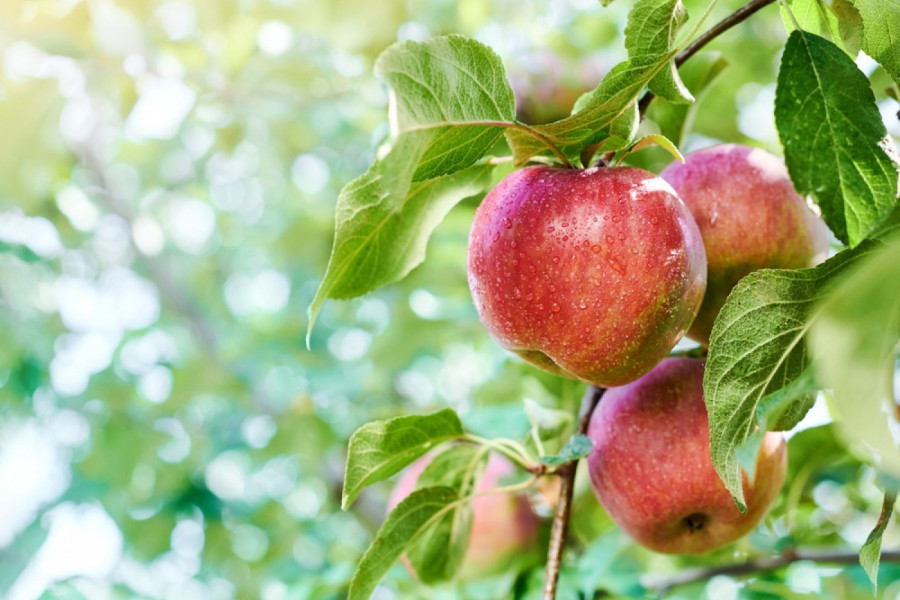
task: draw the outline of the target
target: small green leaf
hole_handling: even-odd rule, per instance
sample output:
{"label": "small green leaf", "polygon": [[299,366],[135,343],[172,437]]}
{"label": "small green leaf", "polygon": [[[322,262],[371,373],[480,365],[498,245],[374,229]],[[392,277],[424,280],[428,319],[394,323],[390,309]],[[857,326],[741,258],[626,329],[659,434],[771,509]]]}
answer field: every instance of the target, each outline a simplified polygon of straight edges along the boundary
{"label": "small green leaf", "polygon": [[702,52],[692,57],[679,68],[681,78],[686,86],[692,93],[696,101],[690,104],[678,104],[662,101],[653,102],[647,115],[660,127],[660,132],[677,146],[681,145],[685,134],[691,130],[700,99],[729,63],[717,52]]}
{"label": "small green leaf", "polygon": [[829,4],[822,0],[788,0],[786,5],[781,5],[781,12],[783,20],[788,32],[795,31],[794,19],[803,31],[815,34],[837,45],[846,51],[851,58],[855,58],[860,49],[863,35],[863,24],[858,11],[848,0],[833,0]]}
{"label": "small green leaf", "polygon": [[[708,409],[712,463],[740,508],[745,511],[740,464],[735,451],[750,436],[757,424],[757,408],[763,399],[801,377],[810,361],[804,340],[815,314],[815,306],[837,279],[878,244],[867,242],[852,250],[846,250],[814,268],[794,270],[765,269],[751,273],[742,279],[728,297],[713,326],[704,378],[704,397]],[[800,403],[801,409],[784,408],[793,418],[803,412],[802,406],[810,402],[808,395],[802,394],[791,403]]]}
{"label": "small green leaf", "polygon": [[877,576],[880,562],[882,539],[894,509],[896,498],[896,492],[886,492],[881,513],[875,527],[873,528],[859,552],[859,561],[873,585],[874,590],[877,594]]}
{"label": "small green leaf", "polygon": [[342,495],[342,509],[347,509],[363,487],[392,476],[438,444],[460,437],[464,432],[459,418],[452,409],[445,409],[428,415],[413,415],[369,423],[359,428],[350,438],[346,470]]}
{"label": "small green leaf", "polygon": [[[625,31],[625,44],[630,60],[641,63],[653,61],[671,52],[675,44],[677,32],[689,17],[681,0],[638,0],[630,11]],[[684,104],[693,102],[694,98],[680,78],[677,68],[672,60],[649,81],[648,88],[655,94],[671,102]]]}
{"label": "small green leaf", "polygon": [[515,122],[515,99],[499,56],[484,44],[460,35],[435,37],[425,42],[408,41],[395,44],[380,54],[375,66],[375,75],[389,85],[391,131],[395,137],[406,133],[425,130],[430,132],[428,145],[419,159],[413,180],[418,181],[447,174],[471,166],[495,144],[502,132],[501,125]]}
{"label": "small green leaf", "polygon": [[554,467],[576,460],[586,457],[591,451],[593,446],[590,438],[582,434],[575,434],[570,439],[556,455],[552,456],[545,456],[540,458],[541,462],[549,466]]}
{"label": "small green leaf", "polygon": [[867,78],[847,55],[833,44],[818,36],[795,30],[790,36],[783,55],[776,90],[775,115],[777,128],[784,147],[786,164],[795,187],[800,194],[810,194],[822,210],[824,219],[836,236],[847,245],[855,246],[887,217],[896,204],[898,189],[898,169],[884,145],[886,131]]}
{"label": "small green leaf", "polygon": [[839,431],[852,451],[873,463],[886,474],[900,479],[900,450],[891,431],[891,422],[897,425],[897,408],[894,398],[893,383],[900,329],[900,241],[895,237],[892,242],[861,262],[821,306],[821,316],[814,325],[810,337],[810,347],[815,350],[817,375],[825,385],[834,390],[832,407]]}
{"label": "small green leaf", "polygon": [[683,163],[684,159],[682,155],[672,141],[660,134],[652,134],[643,137],[628,148],[619,155],[616,160],[618,162],[622,160],[628,155],[654,145],[660,146],[671,154],[677,160]]}
{"label": "small green leaf", "polygon": [[[416,540],[407,551],[408,558],[419,579],[429,585],[451,579],[459,569],[468,547],[472,520],[472,512],[470,503],[462,502],[446,511],[425,531]],[[489,455],[483,447],[460,445],[448,449],[435,457],[418,478],[416,488],[443,487],[453,489],[461,499],[471,496],[482,474]]]}
{"label": "small green leaf", "polygon": [[415,491],[398,504],[388,516],[372,543],[363,555],[351,580],[347,600],[368,600],[381,580],[407,547],[432,525],[449,506],[459,500],[455,490],[442,487],[432,487]]}
{"label": "small green leaf", "polygon": [[896,83],[900,84],[900,25],[900,3],[896,0],[851,0],[861,16],[863,28],[862,50],[882,65]]}

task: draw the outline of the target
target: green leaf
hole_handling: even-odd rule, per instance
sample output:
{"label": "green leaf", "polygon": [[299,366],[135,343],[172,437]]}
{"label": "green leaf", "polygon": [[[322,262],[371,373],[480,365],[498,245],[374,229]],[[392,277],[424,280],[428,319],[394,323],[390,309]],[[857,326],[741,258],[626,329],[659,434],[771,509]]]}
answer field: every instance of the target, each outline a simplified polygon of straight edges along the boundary
{"label": "green leaf", "polygon": [[515,164],[522,165],[534,156],[548,153],[547,142],[552,143],[568,156],[577,156],[582,147],[600,142],[610,135],[615,123],[618,132],[622,130],[621,124],[631,122],[635,102],[644,88],[665,66],[675,55],[674,51],[650,63],[640,63],[629,60],[616,65],[603,79],[597,87],[580,101],[580,110],[569,117],[553,123],[528,127],[523,130],[507,130],[506,135],[513,152]]}
{"label": "green leaf", "polygon": [[900,84],[900,24],[900,0],[851,0],[862,18],[863,28],[862,50],[878,62],[890,75],[894,81]]}
{"label": "green leaf", "polygon": [[856,268],[821,307],[821,315],[811,331],[811,347],[815,349],[817,374],[824,384],[833,389],[833,410],[839,430],[843,438],[850,441],[850,449],[870,461],[887,474],[900,479],[900,449],[890,426],[891,420],[896,426],[898,417],[894,396],[893,382],[900,328],[900,241],[895,237],[893,242],[869,257]]}
{"label": "green leaf", "polygon": [[415,491],[397,505],[388,516],[372,543],[361,558],[350,584],[347,600],[368,600],[375,588],[393,564],[410,544],[430,526],[443,510],[459,499],[456,492],[450,488],[432,487]]}
{"label": "green leaf", "polygon": [[552,456],[545,456],[540,458],[541,462],[549,466],[554,467],[576,460],[586,457],[592,451],[592,442],[588,436],[581,434],[575,434],[570,439],[556,455]]}
{"label": "green leaf", "polygon": [[[794,270],[765,269],[754,272],[743,278],[729,295],[713,326],[704,378],[704,395],[708,412],[712,461],[720,477],[742,510],[746,509],[743,496],[741,470],[736,450],[751,434],[757,423],[757,408],[763,399],[798,379],[810,363],[804,340],[815,314],[813,309],[836,279],[872,249],[875,243],[867,242],[852,250],[846,250],[814,268]],[[811,401],[805,393],[792,402],[807,404]],[[804,410],[789,407],[795,417]]]}
{"label": "green leaf", "polygon": [[413,180],[417,181],[447,174],[471,166],[495,144],[502,132],[502,124],[511,125],[515,120],[515,100],[500,58],[488,46],[459,35],[435,37],[425,42],[408,41],[395,44],[380,54],[375,66],[375,75],[390,86],[390,116],[391,132],[395,137],[414,131],[430,131],[427,146],[419,159]]}
{"label": "green leaf", "polygon": [[829,4],[822,0],[788,0],[787,5],[781,4],[782,19],[789,33],[795,30],[794,19],[802,30],[824,38],[845,50],[851,58],[855,58],[861,48],[863,33],[863,24],[858,11],[848,0],[833,0]]}
{"label": "green leaf", "polygon": [[663,101],[654,102],[650,107],[648,115],[660,128],[661,133],[675,145],[680,146],[685,135],[692,127],[699,100],[728,64],[719,52],[703,52],[694,56],[679,68],[679,73],[685,85],[697,100],[690,104],[675,104]]}
{"label": "green leaf", "polygon": [[859,561],[873,585],[875,593],[877,593],[877,576],[880,562],[882,539],[894,509],[896,498],[896,493],[892,492],[886,492],[881,513],[875,527],[873,528],[859,552]]}
{"label": "green leaf", "polygon": [[869,238],[885,241],[892,237],[900,231],[900,205],[898,205],[885,221],[874,231],[870,234]]}
{"label": "green leaf", "polygon": [[628,155],[654,145],[660,146],[671,154],[677,160],[683,163],[684,159],[675,144],[663,135],[659,134],[651,134],[641,138],[631,146],[625,150],[617,157],[616,162],[623,160]]}
{"label": "green leaf", "polygon": [[384,421],[371,422],[359,428],[350,438],[342,498],[342,509],[347,509],[363,487],[392,476],[438,444],[460,437],[464,432],[459,418],[451,408],[427,415],[404,416]]}
{"label": "green leaf", "polygon": [[[472,520],[472,512],[470,503],[462,502],[446,511],[416,539],[407,551],[409,561],[421,582],[429,585],[451,579],[457,572],[464,558],[469,542]],[[483,447],[467,446],[455,446],[436,456],[417,479],[417,488],[444,487],[454,490],[461,499],[471,496],[487,462],[488,454]]]}
{"label": "green leaf", "polygon": [[[630,11],[624,32],[626,48],[631,61],[642,63],[652,62],[671,52],[675,44],[677,32],[689,17],[681,0],[638,0]],[[674,61],[671,61],[651,79],[648,85],[651,92],[674,103],[692,103],[694,98],[681,79]]]}
{"label": "green leaf", "polygon": [[784,147],[786,164],[795,187],[800,194],[810,194],[821,208],[825,221],[840,240],[854,247],[887,217],[896,204],[898,185],[897,165],[883,146],[886,132],[867,78],[847,55],[833,44],[818,36],[795,30],[790,36],[783,55],[776,90],[775,112],[776,124]]}
{"label": "green leaf", "polygon": [[412,172],[427,143],[427,135],[420,133],[402,135],[387,156],[373,165],[368,172],[344,187],[337,201],[334,244],[324,278],[309,308],[308,339],[318,313],[326,298],[343,299],[359,296],[402,278],[424,260],[427,243],[434,230],[453,207],[463,199],[480,193],[491,184],[492,165],[479,165],[447,176],[411,184]]}

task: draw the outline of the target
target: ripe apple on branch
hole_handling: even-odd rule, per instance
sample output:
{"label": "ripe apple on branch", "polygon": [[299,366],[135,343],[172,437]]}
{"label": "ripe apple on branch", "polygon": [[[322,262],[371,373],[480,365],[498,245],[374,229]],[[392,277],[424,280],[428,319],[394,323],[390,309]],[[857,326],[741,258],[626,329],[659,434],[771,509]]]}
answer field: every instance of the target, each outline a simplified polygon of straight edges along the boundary
{"label": "ripe apple on branch", "polygon": [[[380,56],[375,72],[389,86],[391,138],[368,171],[347,185],[339,196],[333,250],[323,281],[310,307],[310,329],[324,300],[356,297],[401,279],[423,261],[429,236],[452,207],[466,198],[484,196],[475,213],[468,244],[467,275],[476,313],[497,343],[543,371],[589,384],[580,414],[551,426],[532,420],[530,439],[484,438],[468,432],[452,409],[374,422],[359,428],[349,443],[343,503],[346,509],[363,487],[387,479],[427,455],[446,470],[413,489],[410,469],[398,485],[399,500],[360,561],[348,592],[351,599],[366,598],[404,552],[432,582],[450,580],[471,568],[467,540],[484,539],[480,522],[507,539],[508,518],[468,519],[482,498],[475,467],[487,452],[499,453],[532,475],[530,480],[495,488],[498,497],[558,476],[561,490],[550,532],[543,597],[554,599],[562,566],[577,462],[587,456],[596,496],[622,530],[653,551],[700,554],[734,541],[755,528],[773,504],[785,478],[786,450],[781,431],[793,429],[810,409],[818,392],[831,386],[848,448],[885,476],[882,518],[861,550],[860,559],[875,582],[881,538],[895,501],[890,481],[900,480],[900,454],[882,405],[893,400],[892,378],[900,333],[895,316],[900,280],[873,287],[870,279],[899,264],[898,162],[867,79],[854,62],[852,44],[829,29],[830,40],[805,29],[785,4],[789,31],[776,86],[775,119],[786,161],[755,148],[727,143],[689,154],[659,175],[621,164],[628,154],[654,141],[680,155],[674,144],[657,133],[638,139],[639,127],[653,97],[677,107],[690,105],[715,74],[683,83],[678,68],[716,37],[773,2],[753,0],[702,34],[699,25],[679,39],[687,15],[679,0],[638,0],[629,12],[624,41],[629,58],[611,69],[596,88],[578,99],[569,117],[534,126],[517,120],[515,99],[499,57],[481,43],[456,35],[394,45]],[[900,44],[871,37],[862,46],[889,70]],[[703,360],[668,357],[685,333],[702,345],[689,351]],[[670,111],[663,129],[681,132],[690,121],[688,109]],[[858,282],[877,299],[875,326],[866,320],[870,307],[851,290]],[[838,252],[825,262],[830,228]],[[855,411],[874,417],[852,427]],[[853,395],[854,384],[868,391],[862,401]],[[863,28],[877,26],[864,10]]]}

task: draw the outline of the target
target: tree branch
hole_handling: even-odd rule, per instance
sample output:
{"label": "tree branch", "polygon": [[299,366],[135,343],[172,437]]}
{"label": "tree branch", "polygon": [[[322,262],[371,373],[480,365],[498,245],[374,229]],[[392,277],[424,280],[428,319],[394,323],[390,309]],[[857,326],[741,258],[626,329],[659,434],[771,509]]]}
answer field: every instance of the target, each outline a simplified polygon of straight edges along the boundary
{"label": "tree branch", "polygon": [[[568,526],[578,460],[561,465],[556,473],[561,477],[559,499],[551,530],[545,576],[543,600],[554,600],[557,586]],[[582,399],[579,418],[576,429],[576,433],[583,434],[587,432],[591,417],[603,394],[606,390],[593,385],[588,387]]]}
{"label": "tree branch", "polygon": [[[729,29],[742,22],[762,8],[775,2],[775,0],[752,0],[699,36],[675,57],[674,64],[679,67],[711,41]],[[655,95],[648,91],[639,102],[639,111],[642,120]]]}
{"label": "tree branch", "polygon": [[[646,576],[641,579],[641,584],[646,588],[661,594],[675,587],[709,579],[717,575],[725,575],[736,576],[776,570],[798,561],[811,561],[819,563],[843,565],[855,565],[859,563],[859,552],[828,550],[813,550],[793,549],[772,557],[759,557],[740,563],[716,567],[687,569],[668,576]],[[882,551],[881,560],[887,562],[900,562],[900,549]]]}

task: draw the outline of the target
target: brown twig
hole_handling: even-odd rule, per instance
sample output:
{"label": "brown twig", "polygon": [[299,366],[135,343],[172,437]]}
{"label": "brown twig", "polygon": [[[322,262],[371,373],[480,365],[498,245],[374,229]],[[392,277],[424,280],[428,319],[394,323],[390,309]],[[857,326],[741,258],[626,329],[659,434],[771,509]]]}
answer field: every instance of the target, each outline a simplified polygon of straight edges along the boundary
{"label": "brown twig", "polygon": [[[557,471],[561,479],[559,499],[551,530],[545,576],[543,600],[553,600],[555,596],[567,531],[573,495],[575,477],[578,460],[561,465]],[[575,433],[586,434],[591,417],[605,390],[595,386],[589,386],[582,399],[579,418]]]}
{"label": "brown twig", "polygon": [[[679,67],[712,40],[734,26],[742,22],[764,7],[775,2],[775,0],[751,0],[698,37],[675,57],[674,64]],[[642,119],[655,95],[648,91],[641,99],[639,103],[639,112]]]}
{"label": "brown twig", "polygon": [[[745,562],[715,567],[687,569],[668,576],[655,577],[646,576],[641,579],[641,585],[661,595],[674,587],[707,580],[717,575],[737,576],[777,570],[798,561],[812,561],[817,563],[847,565],[858,565],[859,553],[850,551],[793,549],[772,557],[756,557]],[[882,551],[881,562],[900,562],[900,549]]]}

